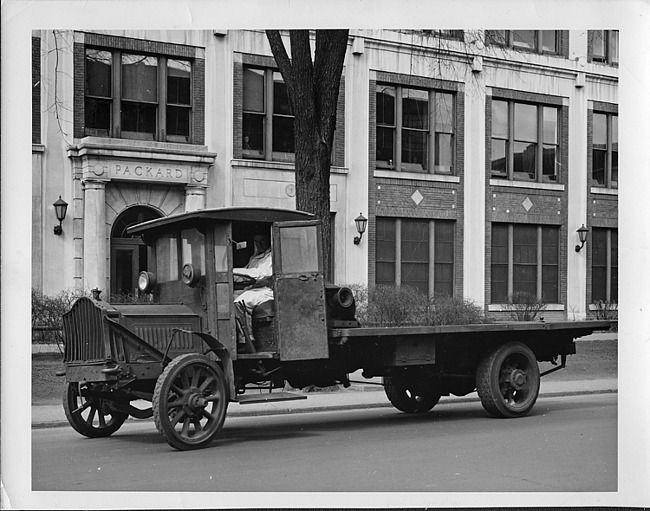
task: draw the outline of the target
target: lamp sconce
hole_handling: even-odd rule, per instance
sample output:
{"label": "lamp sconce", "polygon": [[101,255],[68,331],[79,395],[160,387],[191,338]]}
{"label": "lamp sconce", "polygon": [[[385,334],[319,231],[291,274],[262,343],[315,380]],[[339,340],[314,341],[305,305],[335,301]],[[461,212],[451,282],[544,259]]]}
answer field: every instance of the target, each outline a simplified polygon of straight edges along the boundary
{"label": "lamp sconce", "polygon": [[53,203],[55,210],[56,217],[59,222],[59,226],[54,226],[54,235],[61,235],[63,232],[61,224],[64,219],[65,219],[68,205],[59,195],[59,199]]}
{"label": "lamp sconce", "polygon": [[354,244],[357,245],[359,244],[366,229],[368,220],[361,213],[355,220],[356,227],[359,235],[354,238]]}
{"label": "lamp sconce", "polygon": [[582,249],[586,241],[588,232],[588,228],[586,228],[584,224],[577,230],[577,231],[581,244],[575,246],[575,251],[578,252]]}

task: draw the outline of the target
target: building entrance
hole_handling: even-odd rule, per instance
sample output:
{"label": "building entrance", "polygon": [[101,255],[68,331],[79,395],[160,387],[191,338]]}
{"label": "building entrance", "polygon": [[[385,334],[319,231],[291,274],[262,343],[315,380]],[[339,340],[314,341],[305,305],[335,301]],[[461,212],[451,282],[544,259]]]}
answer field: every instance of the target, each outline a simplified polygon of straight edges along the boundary
{"label": "building entrance", "polygon": [[111,286],[111,293],[118,301],[120,296],[126,297],[136,294],[139,272],[148,270],[148,262],[150,258],[147,247],[139,237],[131,237],[126,232],[127,228],[135,224],[161,217],[157,211],[151,208],[143,206],[137,206],[128,209],[118,216],[111,231],[111,248],[110,252],[111,272],[110,278]]}

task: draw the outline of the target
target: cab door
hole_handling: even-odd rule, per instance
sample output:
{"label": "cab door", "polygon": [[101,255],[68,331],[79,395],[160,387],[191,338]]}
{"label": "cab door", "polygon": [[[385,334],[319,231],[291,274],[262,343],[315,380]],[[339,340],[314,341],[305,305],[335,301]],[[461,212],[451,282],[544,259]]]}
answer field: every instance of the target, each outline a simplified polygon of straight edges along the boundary
{"label": "cab door", "polygon": [[328,358],[328,350],[322,253],[321,228],[320,221],[304,221],[282,222],[273,224],[273,244],[274,292],[276,303],[276,322],[278,345],[281,360],[303,360]]}

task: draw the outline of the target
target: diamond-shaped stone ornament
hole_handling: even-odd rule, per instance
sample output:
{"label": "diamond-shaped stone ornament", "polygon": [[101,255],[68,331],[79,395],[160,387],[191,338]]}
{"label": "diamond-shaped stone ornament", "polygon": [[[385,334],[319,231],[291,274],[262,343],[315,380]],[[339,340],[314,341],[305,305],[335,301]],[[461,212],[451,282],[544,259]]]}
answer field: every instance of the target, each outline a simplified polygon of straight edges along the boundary
{"label": "diamond-shaped stone ornament", "polygon": [[418,191],[420,190],[416,190],[412,195],[411,198],[417,206],[418,205],[422,202],[422,201],[424,198],[420,192]]}
{"label": "diamond-shaped stone ornament", "polygon": [[529,197],[526,197],[522,204],[524,208],[526,211],[527,213],[533,206],[533,204]]}

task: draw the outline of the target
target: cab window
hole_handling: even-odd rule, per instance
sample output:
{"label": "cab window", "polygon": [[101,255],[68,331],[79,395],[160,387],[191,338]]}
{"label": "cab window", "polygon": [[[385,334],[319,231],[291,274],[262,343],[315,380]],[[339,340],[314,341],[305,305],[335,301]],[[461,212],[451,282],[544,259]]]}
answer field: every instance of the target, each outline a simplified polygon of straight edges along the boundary
{"label": "cab window", "polygon": [[318,245],[317,226],[312,226],[283,227],[280,231],[281,257],[281,270],[283,274],[315,272],[319,272]]}
{"label": "cab window", "polygon": [[182,254],[183,256],[181,266],[187,264],[192,264],[194,268],[200,270],[200,275],[205,275],[205,262],[204,239],[204,235],[196,229],[189,229],[181,231]]}
{"label": "cab window", "polygon": [[156,256],[156,277],[158,282],[161,283],[178,280],[179,276],[178,240],[177,236],[169,235],[159,238],[156,242],[156,246],[155,250]]}

